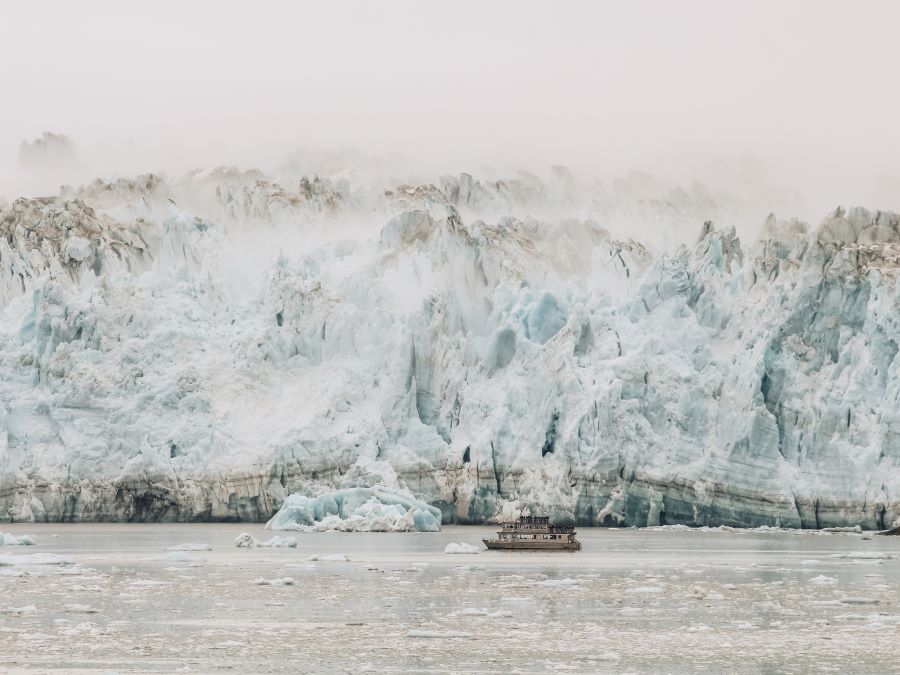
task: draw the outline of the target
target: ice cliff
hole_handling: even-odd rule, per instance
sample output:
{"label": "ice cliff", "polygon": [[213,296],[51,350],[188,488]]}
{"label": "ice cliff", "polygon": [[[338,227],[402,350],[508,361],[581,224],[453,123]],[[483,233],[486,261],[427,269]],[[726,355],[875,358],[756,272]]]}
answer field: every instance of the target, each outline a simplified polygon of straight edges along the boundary
{"label": "ice cliff", "polygon": [[[500,510],[528,509],[586,525],[672,524],[890,527],[900,516],[900,380],[898,374],[900,219],[892,213],[837,209],[817,227],[769,218],[758,239],[740,240],[721,212],[721,199],[698,186],[649,198],[581,183],[562,168],[545,180],[524,173],[507,180],[482,180],[466,174],[425,182],[366,181],[352,173],[278,176],[226,168],[171,179],[150,175],[64,188],[58,197],[15,199],[0,209],[0,520],[268,520],[293,492],[311,498],[324,492],[380,485],[409,492],[441,510],[445,522],[482,522]],[[691,231],[690,246],[644,245],[620,226],[624,221],[673,235]]]}

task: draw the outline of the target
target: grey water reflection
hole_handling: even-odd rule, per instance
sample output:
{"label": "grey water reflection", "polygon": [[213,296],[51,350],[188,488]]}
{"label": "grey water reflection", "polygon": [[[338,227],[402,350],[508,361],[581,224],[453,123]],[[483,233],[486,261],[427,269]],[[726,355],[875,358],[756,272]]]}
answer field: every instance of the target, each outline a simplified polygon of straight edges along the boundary
{"label": "grey water reflection", "polygon": [[[345,672],[543,672],[566,670],[577,672],[745,672],[820,671],[887,672],[895,667],[881,641],[900,627],[900,541],[891,538],[778,531],[729,531],[670,528],[635,530],[580,530],[585,549],[577,553],[482,551],[476,555],[449,555],[442,552],[451,541],[478,545],[490,528],[449,526],[439,533],[297,533],[297,548],[236,548],[233,541],[243,530],[266,539],[259,525],[16,525],[4,529],[35,535],[39,545],[14,553],[62,556],[66,564],[17,564],[0,567],[0,669],[11,672],[49,669],[172,672],[182,668],[204,672],[236,668],[274,672]],[[169,551],[188,542],[210,550]]]}

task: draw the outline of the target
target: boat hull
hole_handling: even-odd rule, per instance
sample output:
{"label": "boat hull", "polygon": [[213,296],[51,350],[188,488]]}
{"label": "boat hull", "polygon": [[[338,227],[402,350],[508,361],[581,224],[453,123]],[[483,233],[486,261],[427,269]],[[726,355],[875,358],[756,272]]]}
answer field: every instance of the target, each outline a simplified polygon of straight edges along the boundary
{"label": "boat hull", "polygon": [[495,550],[513,550],[568,551],[576,551],[581,550],[581,543],[577,541],[563,541],[515,540],[507,541],[491,539],[483,539],[482,541],[488,549]]}

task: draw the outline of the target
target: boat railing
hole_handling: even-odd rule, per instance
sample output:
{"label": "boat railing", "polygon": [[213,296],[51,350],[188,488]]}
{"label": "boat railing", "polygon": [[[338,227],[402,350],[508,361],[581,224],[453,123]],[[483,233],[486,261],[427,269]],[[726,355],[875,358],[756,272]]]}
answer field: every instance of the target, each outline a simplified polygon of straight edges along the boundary
{"label": "boat railing", "polygon": [[501,523],[501,528],[506,531],[527,530],[540,530],[556,534],[575,534],[575,528],[571,526],[557,525],[552,525],[544,523],[524,522],[518,522],[514,523]]}

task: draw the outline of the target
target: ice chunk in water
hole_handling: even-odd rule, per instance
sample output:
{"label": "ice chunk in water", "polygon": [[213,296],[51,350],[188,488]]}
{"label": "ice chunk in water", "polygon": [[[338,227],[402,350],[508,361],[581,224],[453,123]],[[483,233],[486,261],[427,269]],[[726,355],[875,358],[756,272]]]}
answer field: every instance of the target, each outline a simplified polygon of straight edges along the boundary
{"label": "ice chunk in water", "polygon": [[472,634],[467,632],[457,631],[416,630],[411,630],[406,633],[407,637],[426,638],[471,638]]}
{"label": "ice chunk in water", "polygon": [[876,598],[858,597],[844,597],[839,600],[839,603],[846,604],[862,605],[867,604],[880,604],[880,600]]}
{"label": "ice chunk in water", "polygon": [[292,548],[297,547],[297,542],[296,538],[291,536],[281,537],[276,536],[264,541],[260,541],[248,533],[241,533],[235,540],[235,547],[248,547],[246,548],[259,547]]}
{"label": "ice chunk in water", "polygon": [[0,546],[17,546],[15,545],[26,546],[35,545],[36,543],[34,539],[31,535],[26,535],[16,536],[10,533],[0,533]]}
{"label": "ice chunk in water", "polygon": [[173,551],[167,554],[164,559],[167,562],[189,562],[190,558],[185,551],[177,550],[179,551]]}
{"label": "ice chunk in water", "polygon": [[266,524],[267,529],[279,530],[325,531],[329,530],[350,531],[412,531],[435,532],[440,531],[441,511],[406,494],[380,486],[371,488],[353,488],[324,493],[316,497],[310,497],[296,493],[288,496],[279,512]]}
{"label": "ice chunk in water", "polygon": [[15,607],[10,607],[4,610],[0,610],[0,612],[4,613],[19,614],[29,613],[33,613],[38,611],[36,606],[32,605],[25,605],[27,606]]}
{"label": "ice chunk in water", "polygon": [[69,613],[99,613],[100,610],[89,605],[76,603],[72,603],[68,604],[64,604],[63,611]]}
{"label": "ice chunk in water", "polygon": [[349,562],[349,558],[345,555],[341,554],[333,554],[331,555],[312,555],[307,558],[308,561],[315,562]]}
{"label": "ice chunk in water", "polygon": [[0,566],[8,565],[13,566],[40,565],[64,565],[71,564],[71,560],[59,555],[48,553],[37,553],[35,554],[0,554]]}
{"label": "ice chunk in water", "polygon": [[566,578],[562,579],[549,579],[542,581],[536,582],[536,585],[557,588],[573,588],[578,586],[578,581],[571,578]]}
{"label": "ice chunk in water", "polygon": [[477,554],[481,551],[479,548],[470,544],[463,542],[459,543],[451,543],[446,546],[443,553],[450,554]]}
{"label": "ice chunk in water", "polygon": [[256,585],[283,586],[289,586],[294,584],[295,580],[291,577],[285,577],[268,580],[263,578],[259,578],[255,579],[253,583]]}
{"label": "ice chunk in water", "polygon": [[663,592],[663,588],[658,586],[643,586],[627,589],[626,592],[631,593],[659,593]]}
{"label": "ice chunk in water", "polygon": [[837,583],[837,578],[825,576],[826,575],[820,575],[809,579],[809,583],[822,584],[832,584]]}

